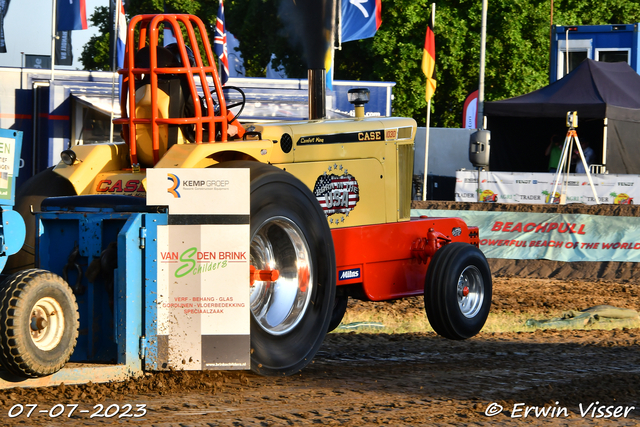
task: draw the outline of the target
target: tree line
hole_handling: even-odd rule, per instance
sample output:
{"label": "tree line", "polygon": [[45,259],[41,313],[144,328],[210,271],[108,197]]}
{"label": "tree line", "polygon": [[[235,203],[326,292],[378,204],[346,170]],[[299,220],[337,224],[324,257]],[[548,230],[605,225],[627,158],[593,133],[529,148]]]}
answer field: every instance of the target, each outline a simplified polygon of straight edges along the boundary
{"label": "tree line", "polygon": [[[427,103],[425,99],[425,78],[420,68],[426,30],[433,0],[382,0],[382,24],[374,38],[345,43],[334,53],[334,80],[395,81],[393,106],[394,115],[412,117],[421,125],[425,124]],[[518,96],[548,85],[550,44],[550,0],[488,0],[488,10],[485,85],[485,100],[490,101]],[[435,27],[437,88],[432,103],[431,127],[460,127],[462,123],[462,108],[466,97],[478,87],[481,17],[481,0],[438,0],[436,4],[436,23]],[[226,27],[239,41],[247,77],[262,77],[274,53],[273,67],[282,66],[291,78],[306,78],[306,68],[301,48],[290,42],[291,36],[279,18],[279,5],[282,0],[226,0],[225,5]],[[635,23],[640,21],[640,0],[554,0],[553,23],[557,25],[590,25]],[[128,17],[143,13],[159,13],[163,11],[196,14],[209,26],[209,35],[212,40],[218,6],[217,2],[198,0],[131,0],[126,3]],[[107,7],[98,7],[89,20],[101,31],[85,45],[80,60],[86,70],[110,70],[109,39],[109,12]]]}

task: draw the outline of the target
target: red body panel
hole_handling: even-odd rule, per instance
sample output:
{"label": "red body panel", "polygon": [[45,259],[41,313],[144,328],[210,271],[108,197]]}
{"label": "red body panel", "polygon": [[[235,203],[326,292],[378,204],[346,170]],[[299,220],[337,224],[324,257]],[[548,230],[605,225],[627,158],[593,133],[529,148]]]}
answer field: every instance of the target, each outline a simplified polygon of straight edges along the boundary
{"label": "red body panel", "polygon": [[432,228],[445,235],[453,241],[465,242],[478,245],[477,227],[469,227],[460,218],[422,218],[403,222],[337,229],[332,230],[337,269],[337,285],[362,283],[365,295],[371,300],[376,301],[393,299],[423,294],[425,277],[428,265],[419,261],[411,251],[413,242],[427,236],[428,231]]}

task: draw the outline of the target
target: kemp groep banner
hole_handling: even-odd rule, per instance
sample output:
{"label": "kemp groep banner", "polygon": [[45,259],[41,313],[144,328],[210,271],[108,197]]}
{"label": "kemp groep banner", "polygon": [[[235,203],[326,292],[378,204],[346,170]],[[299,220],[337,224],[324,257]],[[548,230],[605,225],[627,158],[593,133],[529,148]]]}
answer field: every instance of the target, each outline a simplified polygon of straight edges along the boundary
{"label": "kemp groep banner", "polygon": [[479,226],[480,248],[487,258],[520,259],[544,259],[568,262],[583,261],[603,261],[640,262],[640,218],[589,215],[484,211],[428,210],[417,209],[411,212],[412,216],[449,217],[459,217],[469,225]]}

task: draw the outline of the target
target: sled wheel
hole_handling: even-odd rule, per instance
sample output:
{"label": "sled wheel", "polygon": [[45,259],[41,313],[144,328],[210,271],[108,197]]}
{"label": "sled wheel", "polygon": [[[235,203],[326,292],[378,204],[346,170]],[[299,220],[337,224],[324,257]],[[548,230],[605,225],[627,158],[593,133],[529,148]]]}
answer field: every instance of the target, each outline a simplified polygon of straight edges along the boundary
{"label": "sled wheel", "polygon": [[331,317],[335,296],[336,266],[331,233],[325,215],[311,191],[294,176],[275,167],[251,161],[230,161],[215,166],[227,168],[249,168],[251,176],[250,209],[251,220],[250,231],[251,238],[250,263],[257,269],[274,269],[279,271],[279,277],[276,282],[255,281],[250,290],[251,314],[251,367],[254,372],[264,375],[289,375],[297,372],[310,363],[326,335]]}
{"label": "sled wheel", "polygon": [[333,308],[331,319],[328,330],[330,332],[336,329],[340,324],[346,312],[348,303],[348,296],[336,296]]}
{"label": "sled wheel", "polygon": [[60,277],[44,270],[30,269],[10,276],[4,281],[0,290],[0,354],[2,365],[12,374],[22,377],[39,377],[53,374],[62,368],[69,359],[74,350],[78,336],[78,310],[75,298],[67,283]]}
{"label": "sled wheel", "polygon": [[30,178],[19,187],[16,196],[15,210],[21,215],[24,220],[26,228],[26,232],[25,241],[20,251],[8,258],[4,273],[11,273],[34,267],[35,245],[35,216],[31,214],[31,205],[34,211],[40,211],[41,202],[47,197],[76,195],[75,189],[71,183],[63,177],[53,171],[53,166],[41,172]]}
{"label": "sled wheel", "polygon": [[426,274],[424,299],[426,312],[431,325],[438,334],[449,339],[465,339],[473,336],[481,330],[485,323],[490,309],[492,294],[492,280],[489,266],[483,253],[476,247],[467,243],[458,242],[447,245],[438,250],[432,259]]}

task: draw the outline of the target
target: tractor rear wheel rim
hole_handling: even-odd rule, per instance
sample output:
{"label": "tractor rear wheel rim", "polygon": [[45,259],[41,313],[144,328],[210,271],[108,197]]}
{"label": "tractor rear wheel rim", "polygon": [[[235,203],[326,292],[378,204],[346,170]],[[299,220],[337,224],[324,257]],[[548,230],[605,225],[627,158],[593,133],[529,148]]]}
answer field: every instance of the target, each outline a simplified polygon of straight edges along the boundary
{"label": "tractor rear wheel rim", "polygon": [[459,277],[457,287],[457,298],[459,307],[462,314],[467,318],[474,318],[478,313],[482,307],[484,299],[484,285],[481,272],[476,266],[470,265],[463,270]]}
{"label": "tractor rear wheel rim", "polygon": [[279,276],[276,281],[255,281],[251,287],[250,296],[250,306],[254,318],[263,330],[272,335],[280,335],[285,334],[295,328],[307,311],[313,289],[314,275],[311,264],[309,247],[302,231],[296,224],[286,217],[278,216],[267,219],[261,224],[252,237],[250,253],[251,265],[260,270],[278,270]]}
{"label": "tractor rear wheel rim", "polygon": [[36,302],[31,310],[29,327],[31,339],[37,348],[43,351],[49,351],[55,348],[61,342],[64,332],[64,315],[61,305],[54,299],[50,297],[45,297],[40,299]]}

